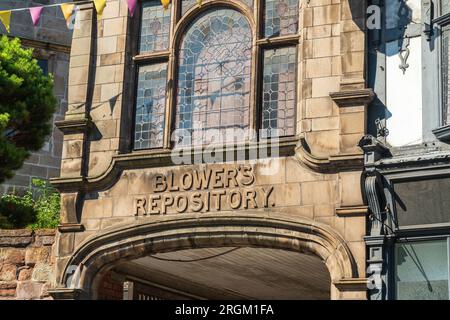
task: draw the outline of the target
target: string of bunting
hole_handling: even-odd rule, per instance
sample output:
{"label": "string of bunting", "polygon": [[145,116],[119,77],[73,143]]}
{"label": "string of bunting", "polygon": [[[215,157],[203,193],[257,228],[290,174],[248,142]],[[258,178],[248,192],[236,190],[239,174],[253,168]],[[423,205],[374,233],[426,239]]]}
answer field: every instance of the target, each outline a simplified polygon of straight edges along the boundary
{"label": "string of bunting", "polygon": [[[59,6],[64,17],[67,23],[74,12],[76,5],[84,4],[93,2],[99,19],[101,18],[103,11],[107,4],[107,0],[91,0],[89,1],[67,2],[67,3],[47,5],[38,6],[26,8],[20,8],[5,10],[0,10],[0,22],[4,25],[7,32],[10,33],[10,25],[12,12],[28,10],[30,14],[33,25],[35,27],[39,24],[40,18],[44,8],[54,7]],[[137,0],[125,0],[127,4],[129,11],[131,17],[133,17],[137,4]],[[171,0],[160,0],[165,11],[170,7]],[[202,5],[203,0],[196,0],[198,5]]]}

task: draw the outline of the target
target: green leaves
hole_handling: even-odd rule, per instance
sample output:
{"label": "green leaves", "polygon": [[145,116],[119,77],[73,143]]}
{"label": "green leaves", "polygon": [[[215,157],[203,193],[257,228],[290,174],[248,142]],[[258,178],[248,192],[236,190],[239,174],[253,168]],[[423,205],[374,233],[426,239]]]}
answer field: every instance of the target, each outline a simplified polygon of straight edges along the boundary
{"label": "green leaves", "polygon": [[55,228],[59,225],[60,215],[60,195],[55,189],[48,185],[46,181],[38,179],[33,179],[32,184],[23,196],[12,194],[5,194],[0,199],[0,228],[8,229],[19,228],[29,228],[34,229],[51,228]]}
{"label": "green leaves", "polygon": [[0,36],[0,183],[13,176],[15,170],[19,169],[29,155],[29,151],[36,151],[42,148],[46,138],[51,133],[51,121],[56,105],[56,100],[53,93],[53,76],[45,76],[33,56],[32,50],[22,48],[19,39],[10,40],[7,36]]}
{"label": "green leaves", "polygon": [[0,132],[4,130],[6,128],[9,121],[9,117],[10,118],[8,113],[3,113],[5,114],[0,114]]}

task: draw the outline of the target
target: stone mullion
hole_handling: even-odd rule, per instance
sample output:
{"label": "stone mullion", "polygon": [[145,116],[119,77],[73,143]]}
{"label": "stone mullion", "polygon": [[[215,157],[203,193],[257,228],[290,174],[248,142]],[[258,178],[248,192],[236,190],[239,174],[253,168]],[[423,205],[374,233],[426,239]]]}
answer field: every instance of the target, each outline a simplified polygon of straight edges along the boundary
{"label": "stone mullion", "polygon": [[250,113],[250,130],[255,130],[257,136],[253,136],[253,134],[249,135],[248,139],[251,141],[254,139],[258,139],[258,135],[257,131],[260,127],[259,122],[260,117],[259,116],[261,107],[260,96],[260,89],[261,85],[259,80],[261,77],[262,70],[260,70],[261,60],[260,62],[262,51],[258,42],[260,38],[261,34],[261,20],[262,1],[255,1],[254,3],[253,17],[255,22],[253,30],[253,42],[252,53],[253,57],[252,61],[251,80],[251,91],[250,104],[251,108]]}
{"label": "stone mullion", "polygon": [[166,88],[166,97],[165,120],[163,146],[164,149],[168,149],[171,148],[171,137],[172,129],[174,126],[173,122],[173,118],[174,110],[176,102],[175,82],[177,77],[176,72],[176,63],[177,65],[176,56],[176,45],[174,37],[175,31],[177,24],[177,19],[180,15],[181,5],[177,3],[171,6],[171,23],[169,41],[169,50],[168,67],[167,72],[168,76]]}

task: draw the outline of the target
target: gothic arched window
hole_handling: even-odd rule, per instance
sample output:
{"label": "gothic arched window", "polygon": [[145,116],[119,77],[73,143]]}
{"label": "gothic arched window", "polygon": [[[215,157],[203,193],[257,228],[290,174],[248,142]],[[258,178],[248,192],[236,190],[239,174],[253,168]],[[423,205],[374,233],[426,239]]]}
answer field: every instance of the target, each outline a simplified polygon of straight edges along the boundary
{"label": "gothic arched window", "polygon": [[291,136],[295,134],[296,86],[299,0],[204,0],[202,6],[198,6],[196,0],[173,0],[169,9],[165,11],[158,0],[142,1],[140,13],[140,36],[139,47],[133,59],[137,68],[137,77],[135,109],[134,149],[168,148],[178,145],[206,145],[217,142],[228,142],[228,129],[258,133],[240,134],[236,137],[240,143],[250,139]]}
{"label": "gothic arched window", "polygon": [[211,142],[222,129],[233,128],[247,129],[250,124],[250,85],[252,54],[252,31],[245,17],[240,13],[231,9],[221,8],[208,11],[198,17],[189,28],[183,38],[180,48],[179,55],[176,116],[176,129],[185,129],[180,132],[180,137],[188,140],[187,144],[199,145]]}

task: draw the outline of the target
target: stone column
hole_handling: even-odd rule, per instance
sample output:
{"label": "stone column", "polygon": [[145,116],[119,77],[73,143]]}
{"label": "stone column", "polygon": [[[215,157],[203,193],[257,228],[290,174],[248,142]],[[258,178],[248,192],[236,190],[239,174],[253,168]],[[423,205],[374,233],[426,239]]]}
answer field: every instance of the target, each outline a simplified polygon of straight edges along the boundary
{"label": "stone column", "polygon": [[[51,180],[52,184],[61,192],[61,222],[57,236],[55,255],[56,261],[55,266],[56,284],[60,284],[65,280],[61,278],[67,263],[74,249],[75,233],[83,231],[83,227],[80,222],[81,208],[84,196],[84,186],[87,175],[89,134],[92,124],[89,113],[91,108],[93,89],[93,83],[95,76],[95,51],[96,17],[93,3],[77,5],[70,58],[68,96],[68,108],[64,120],[54,123],[63,132],[64,136],[60,177]],[[54,298],[80,297],[76,290],[57,287],[50,290]]]}
{"label": "stone column", "polygon": [[[65,115],[65,119],[54,124],[64,133],[61,169],[61,177],[51,181],[61,191],[65,191],[64,186],[68,183],[77,183],[82,184],[86,176],[86,169],[87,157],[86,152],[88,136],[91,123],[89,115],[89,111],[92,98],[92,93],[91,84],[93,80],[94,32],[94,23],[96,19],[93,9],[93,3],[78,5],[77,10],[73,35],[69,72],[68,101],[68,110]],[[82,195],[82,191],[80,187],[80,190],[74,190],[70,193],[62,193],[61,228],[80,230],[77,205]]]}

